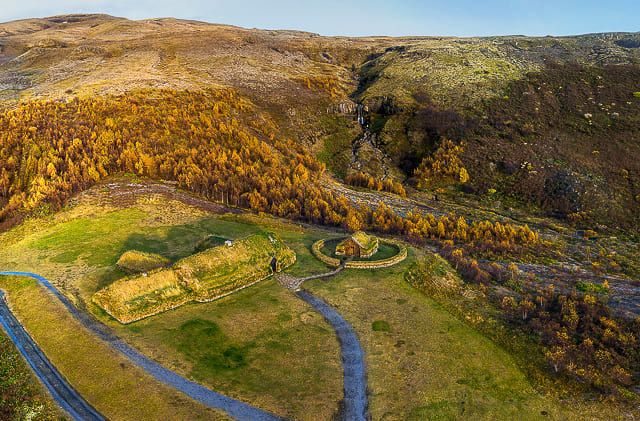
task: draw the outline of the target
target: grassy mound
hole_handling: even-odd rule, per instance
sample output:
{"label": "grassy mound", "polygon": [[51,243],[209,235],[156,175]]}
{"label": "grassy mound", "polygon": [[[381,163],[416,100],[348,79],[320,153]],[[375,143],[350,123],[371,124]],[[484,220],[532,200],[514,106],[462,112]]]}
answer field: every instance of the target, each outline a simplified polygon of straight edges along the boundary
{"label": "grassy mound", "polygon": [[135,250],[131,250],[124,253],[120,258],[116,264],[122,270],[129,273],[136,273],[149,272],[162,267],[168,265],[169,260],[156,254],[142,252]]}
{"label": "grassy mound", "polygon": [[278,272],[294,263],[296,259],[295,252],[289,248],[274,234],[259,234],[233,242],[231,246],[224,245],[211,248],[180,260],[169,269],[120,280],[97,292],[92,299],[99,306],[122,323],[129,323],[176,307],[191,301],[210,301],[251,285],[270,276],[273,272],[271,262],[275,258],[275,268]]}
{"label": "grassy mound", "polygon": [[260,234],[233,242],[231,246],[219,246],[188,257],[177,262],[174,268],[188,288],[196,295],[198,301],[208,301],[265,278],[273,273],[271,265],[272,258],[276,259],[275,270],[278,272],[294,263],[296,258],[295,253],[289,248],[274,234]]}

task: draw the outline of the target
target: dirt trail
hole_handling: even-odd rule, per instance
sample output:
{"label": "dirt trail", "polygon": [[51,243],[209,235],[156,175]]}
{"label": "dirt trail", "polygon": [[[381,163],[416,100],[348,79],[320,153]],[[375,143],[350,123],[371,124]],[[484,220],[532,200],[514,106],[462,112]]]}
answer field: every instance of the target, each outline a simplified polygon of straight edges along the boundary
{"label": "dirt trail", "polygon": [[45,278],[36,274],[24,272],[0,272],[0,275],[11,275],[32,277],[56,296],[74,317],[101,339],[107,342],[141,368],[158,380],[178,390],[203,404],[226,412],[229,416],[242,421],[275,421],[284,419],[275,415],[210,390],[177,374],[151,360],[127,344],[114,333],[111,329],[88,314],[81,311],[76,307],[65,297]]}
{"label": "dirt trail", "polygon": [[278,274],[276,277],[280,284],[286,288],[296,291],[299,290],[302,283],[309,280],[330,277],[337,274],[345,268],[344,262],[339,267],[332,271],[301,278],[296,278],[285,274],[283,275]]}
{"label": "dirt trail", "polygon": [[366,392],[366,378],[364,362],[364,354],[356,335],[351,327],[340,314],[324,302],[306,291],[296,291],[297,296],[312,306],[325,317],[335,330],[341,345],[341,350],[343,366],[344,386],[344,410],[343,419],[349,421],[366,421],[368,417],[368,400]]}

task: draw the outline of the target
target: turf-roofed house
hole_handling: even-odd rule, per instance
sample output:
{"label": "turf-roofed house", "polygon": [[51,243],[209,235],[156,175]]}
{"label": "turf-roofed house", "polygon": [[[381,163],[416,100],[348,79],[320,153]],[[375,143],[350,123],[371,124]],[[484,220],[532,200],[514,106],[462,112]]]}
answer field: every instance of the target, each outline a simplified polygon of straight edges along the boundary
{"label": "turf-roofed house", "polygon": [[[118,280],[94,294],[92,300],[114,318],[125,324],[155,315],[193,301],[200,302],[212,301],[225,296],[263,280],[295,263],[297,255],[275,233],[260,233],[208,248],[179,260],[169,267],[161,267],[147,273],[140,273]],[[213,244],[220,241],[208,241]]]}
{"label": "turf-roofed house", "polygon": [[373,256],[378,250],[379,241],[377,237],[368,235],[361,231],[357,231],[349,237],[338,244],[335,251],[336,255],[342,255],[366,258]]}

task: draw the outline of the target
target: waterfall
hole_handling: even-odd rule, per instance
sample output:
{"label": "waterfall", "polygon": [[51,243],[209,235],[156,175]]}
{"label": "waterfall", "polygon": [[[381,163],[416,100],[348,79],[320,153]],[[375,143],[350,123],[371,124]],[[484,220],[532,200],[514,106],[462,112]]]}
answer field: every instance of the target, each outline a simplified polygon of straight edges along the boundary
{"label": "waterfall", "polygon": [[363,109],[364,109],[363,105],[361,104],[357,104],[357,120],[360,125],[363,126],[365,122]]}

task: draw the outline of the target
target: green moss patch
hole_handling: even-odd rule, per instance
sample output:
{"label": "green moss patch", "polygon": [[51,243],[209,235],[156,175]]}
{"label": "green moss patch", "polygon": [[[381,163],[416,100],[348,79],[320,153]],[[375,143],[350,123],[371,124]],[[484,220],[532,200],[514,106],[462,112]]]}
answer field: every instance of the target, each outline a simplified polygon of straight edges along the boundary
{"label": "green moss patch", "polygon": [[0,328],[0,419],[13,420],[34,419],[39,421],[60,420],[60,414],[56,414],[56,406],[47,395],[44,389],[30,370],[20,354],[4,331]]}
{"label": "green moss patch", "polygon": [[390,326],[389,326],[388,322],[381,320],[377,320],[372,323],[372,331],[390,332],[391,330]]}

